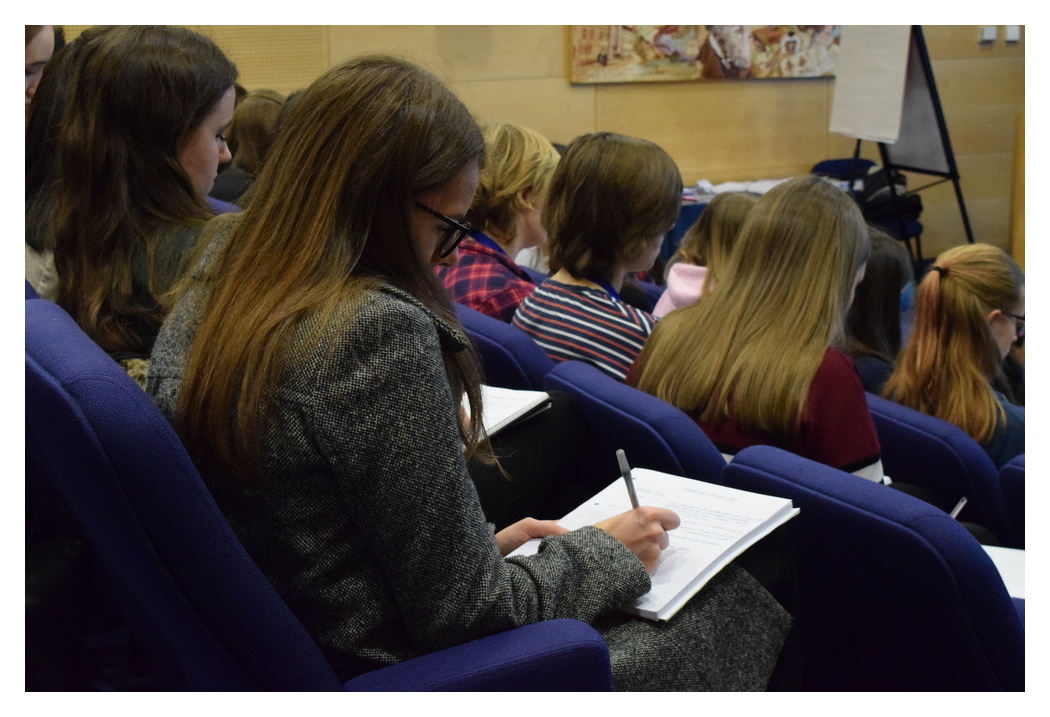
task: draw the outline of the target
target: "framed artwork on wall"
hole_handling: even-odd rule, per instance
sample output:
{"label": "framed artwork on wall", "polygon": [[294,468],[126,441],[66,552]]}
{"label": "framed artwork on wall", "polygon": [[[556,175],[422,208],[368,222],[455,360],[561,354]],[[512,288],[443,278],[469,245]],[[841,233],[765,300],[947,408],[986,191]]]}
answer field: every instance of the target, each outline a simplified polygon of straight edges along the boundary
{"label": "framed artwork on wall", "polygon": [[834,75],[841,25],[750,26],[614,26],[576,25],[571,28],[571,82],[585,84],[605,83],[818,77]]}

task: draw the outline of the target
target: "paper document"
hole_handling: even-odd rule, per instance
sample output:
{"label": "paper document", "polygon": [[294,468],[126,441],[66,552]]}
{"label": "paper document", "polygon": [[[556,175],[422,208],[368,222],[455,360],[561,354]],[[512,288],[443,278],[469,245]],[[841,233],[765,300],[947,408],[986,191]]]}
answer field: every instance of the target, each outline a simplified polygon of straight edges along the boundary
{"label": "paper document", "polygon": [[[659,564],[651,573],[652,589],[624,610],[654,620],[668,620],[719,571],[750,546],[798,513],[790,499],[771,497],[645,469],[633,469],[633,476],[640,504],[671,509],[681,517],[681,526],[669,532],[670,545],[662,554]],[[632,509],[625,481],[621,478],[557,522],[570,530],[592,524]],[[530,542],[510,555],[528,554],[538,549],[540,541]]]}

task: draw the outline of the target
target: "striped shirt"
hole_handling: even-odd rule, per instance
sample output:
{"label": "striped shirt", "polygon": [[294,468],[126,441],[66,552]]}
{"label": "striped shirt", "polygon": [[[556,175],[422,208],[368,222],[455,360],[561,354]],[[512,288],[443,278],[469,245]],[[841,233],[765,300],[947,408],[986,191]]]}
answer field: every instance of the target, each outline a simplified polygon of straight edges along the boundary
{"label": "striped shirt", "polygon": [[556,361],[577,360],[589,363],[622,382],[652,330],[656,320],[649,314],[624,303],[602,290],[566,284],[548,279],[524,300],[514,316],[512,323],[526,332]]}

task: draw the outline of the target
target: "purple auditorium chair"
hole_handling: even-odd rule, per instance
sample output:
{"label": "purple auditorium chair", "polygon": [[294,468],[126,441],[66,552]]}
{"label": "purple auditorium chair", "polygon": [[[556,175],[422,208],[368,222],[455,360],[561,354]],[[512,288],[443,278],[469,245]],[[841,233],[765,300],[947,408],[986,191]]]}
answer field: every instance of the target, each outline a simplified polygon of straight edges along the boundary
{"label": "purple auditorium chair", "polygon": [[813,691],[1024,691],[1025,685],[1023,602],[1016,606],[989,555],[961,525],[944,512],[916,498],[773,447],[757,446],[740,451],[722,472],[726,486],[791,499],[801,513],[787,524],[793,540],[798,589],[797,627],[800,643],[802,690]]}
{"label": "purple auditorium chair", "polygon": [[206,200],[208,204],[216,214],[237,213],[243,211],[241,207],[235,204],[209,196]]}
{"label": "purple auditorium chair", "polygon": [[26,458],[44,471],[83,528],[115,600],[150,659],[156,688],[171,690],[279,690],[283,691],[356,690],[611,690],[609,652],[600,635],[585,622],[556,620],[529,625],[417,658],[340,683],[311,637],[254,564],[216,506],[179,439],[155,405],[127,374],[86,336],[59,306],[42,300],[28,300],[26,304]]}
{"label": "purple auditorium chair", "polygon": [[998,471],[988,455],[974,439],[955,425],[867,392],[866,398],[880,441],[884,471],[892,479],[924,488],[933,495],[937,506],[950,512],[963,496],[968,500],[957,518],[981,525],[992,531],[1005,547],[1019,547],[1024,537],[1006,513],[999,488]]}
{"label": "purple auditorium chair", "polygon": [[521,390],[543,390],[543,378],[554,366],[554,362],[530,336],[517,327],[461,304],[456,304],[458,317],[467,333],[474,342],[482,362],[485,383],[493,386]]}
{"label": "purple auditorium chair", "polygon": [[1015,535],[1019,537],[1018,543],[1014,547],[1024,550],[1025,544],[1025,458],[1023,453],[1009,461],[999,470],[999,481],[1004,507],[1007,515],[1015,529]]}
{"label": "purple auditorium chair", "polygon": [[725,461],[718,450],[693,420],[677,408],[653,396],[616,380],[590,364],[578,361],[566,361],[556,364],[543,382],[547,391],[559,390],[571,395],[588,424],[598,446],[603,447],[596,459],[599,470],[610,476],[610,481],[619,475],[615,450],[623,448],[631,465],[718,483]]}

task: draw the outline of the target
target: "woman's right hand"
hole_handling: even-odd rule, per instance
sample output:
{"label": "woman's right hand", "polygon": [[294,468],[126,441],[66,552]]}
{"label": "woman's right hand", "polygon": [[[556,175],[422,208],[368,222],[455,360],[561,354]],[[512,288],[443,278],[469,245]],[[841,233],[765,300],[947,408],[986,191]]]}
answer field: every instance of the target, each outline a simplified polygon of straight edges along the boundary
{"label": "woman's right hand", "polygon": [[668,531],[677,528],[680,524],[680,516],[668,509],[642,506],[595,524],[595,526],[605,531],[622,542],[641,560],[647,570],[651,571],[658,563],[660,554],[669,544]]}

